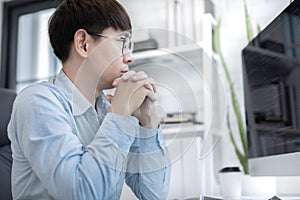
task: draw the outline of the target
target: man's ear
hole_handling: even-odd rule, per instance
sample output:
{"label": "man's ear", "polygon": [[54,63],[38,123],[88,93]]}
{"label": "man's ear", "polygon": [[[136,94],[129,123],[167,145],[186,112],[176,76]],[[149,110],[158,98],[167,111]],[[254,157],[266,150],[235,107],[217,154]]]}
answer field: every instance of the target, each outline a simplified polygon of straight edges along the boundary
{"label": "man's ear", "polygon": [[91,50],[90,48],[91,46],[92,38],[84,29],[80,29],[76,31],[74,35],[74,44],[75,50],[81,57],[86,58]]}

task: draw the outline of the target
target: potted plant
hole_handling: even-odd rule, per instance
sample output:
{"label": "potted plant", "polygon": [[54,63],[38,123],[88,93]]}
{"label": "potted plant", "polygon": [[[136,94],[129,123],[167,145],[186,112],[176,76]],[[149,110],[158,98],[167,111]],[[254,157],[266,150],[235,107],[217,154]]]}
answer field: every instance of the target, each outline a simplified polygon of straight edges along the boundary
{"label": "potted plant", "polygon": [[[233,131],[230,122],[230,116],[228,111],[227,114],[227,125],[230,136],[230,138],[234,147],[235,152],[237,156],[245,174],[249,174],[248,157],[248,146],[245,126],[243,120],[240,108],[240,106],[235,90],[234,85],[222,52],[221,50],[220,39],[220,34],[221,20],[218,20],[217,26],[216,26],[214,34],[214,45],[216,52],[219,56],[225,73],[226,79],[228,83],[230,91],[231,100],[232,106],[233,104],[234,115],[237,121],[239,134],[241,140],[242,146],[242,150],[240,149],[239,148],[237,144],[236,139],[233,134]],[[246,25],[248,42],[252,40],[253,38],[253,32],[248,11],[247,5],[245,0],[243,0],[244,6]],[[260,32],[260,29],[258,25],[258,29]]]}
{"label": "potted plant", "polygon": [[[227,126],[230,136],[231,141],[234,147],[235,152],[243,169],[243,171],[246,176],[243,177],[242,186],[242,195],[250,196],[257,195],[264,195],[264,187],[268,187],[268,191],[272,192],[276,191],[276,184],[275,177],[249,177],[248,152],[248,145],[246,132],[246,128],[244,124],[241,112],[239,103],[231,76],[228,69],[224,56],[221,50],[220,39],[220,34],[221,20],[218,20],[214,35],[214,46],[216,51],[220,58],[225,74],[226,78],[230,91],[231,102],[233,107],[234,115],[238,125],[238,130],[242,145],[242,150],[238,147],[236,138],[234,136],[232,127],[230,122],[230,118],[229,111],[229,109],[227,113]],[[249,43],[254,37],[250,19],[246,2],[247,1],[243,0],[244,5],[245,21],[247,32],[247,37]],[[257,26],[257,30],[258,34],[261,31],[259,26]],[[261,188],[260,191],[256,190],[258,184]]]}

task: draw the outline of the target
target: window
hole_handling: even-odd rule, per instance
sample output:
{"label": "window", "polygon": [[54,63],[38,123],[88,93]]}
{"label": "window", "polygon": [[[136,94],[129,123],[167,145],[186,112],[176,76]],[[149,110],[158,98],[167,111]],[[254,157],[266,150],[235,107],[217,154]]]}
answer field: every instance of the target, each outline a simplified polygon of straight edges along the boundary
{"label": "window", "polygon": [[48,30],[48,20],[55,9],[63,0],[24,0],[22,1],[15,1],[4,3],[2,45],[1,68],[1,78],[0,87],[13,89],[19,91],[30,84],[37,81],[46,80],[58,73],[61,65],[52,52],[52,49],[48,37],[47,28]]}

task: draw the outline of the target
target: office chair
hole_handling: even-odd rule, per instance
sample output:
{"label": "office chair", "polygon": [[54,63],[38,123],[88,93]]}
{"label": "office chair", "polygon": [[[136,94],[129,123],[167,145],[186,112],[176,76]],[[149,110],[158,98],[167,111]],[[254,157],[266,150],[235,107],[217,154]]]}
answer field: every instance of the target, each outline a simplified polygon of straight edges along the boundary
{"label": "office chair", "polygon": [[9,122],[12,110],[12,106],[15,98],[16,97],[16,93],[10,90],[6,89],[1,89],[0,87],[0,176],[1,174],[0,181],[0,199],[7,200],[8,200],[12,199],[11,188],[11,177],[12,157],[12,153],[10,145],[10,142],[7,135],[7,126]]}

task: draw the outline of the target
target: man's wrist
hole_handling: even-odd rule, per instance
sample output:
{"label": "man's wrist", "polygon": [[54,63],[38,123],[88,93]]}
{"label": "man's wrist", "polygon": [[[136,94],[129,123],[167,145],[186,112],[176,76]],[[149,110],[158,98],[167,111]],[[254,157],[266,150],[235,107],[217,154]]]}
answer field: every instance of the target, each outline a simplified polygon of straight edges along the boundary
{"label": "man's wrist", "polygon": [[149,115],[148,118],[147,116],[145,120],[145,118],[139,121],[140,126],[145,127],[143,128],[153,129],[157,129],[159,126],[159,121],[158,123],[157,117],[152,117],[152,119]]}
{"label": "man's wrist", "polygon": [[130,116],[130,115],[127,111],[126,113],[126,109],[114,109],[111,107],[110,106],[109,112],[121,115],[121,116],[129,118]]}

